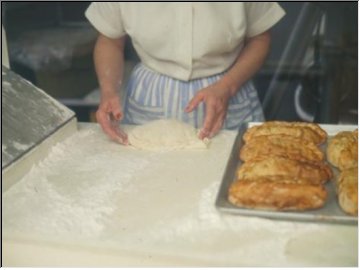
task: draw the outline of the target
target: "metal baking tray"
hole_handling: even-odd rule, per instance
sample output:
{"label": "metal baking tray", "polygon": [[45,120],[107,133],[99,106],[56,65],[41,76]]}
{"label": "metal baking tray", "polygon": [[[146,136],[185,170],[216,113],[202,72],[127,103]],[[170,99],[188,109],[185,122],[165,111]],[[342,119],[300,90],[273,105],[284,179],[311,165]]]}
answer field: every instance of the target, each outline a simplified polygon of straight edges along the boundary
{"label": "metal baking tray", "polygon": [[[277,211],[253,209],[249,209],[236,206],[230,203],[227,198],[228,196],[228,190],[232,182],[236,180],[236,171],[238,167],[242,163],[239,159],[239,151],[243,144],[242,138],[245,131],[250,127],[260,123],[249,123],[241,126],[235,141],[224,173],[215,204],[219,211],[230,214],[248,216],[252,216],[272,219],[313,222],[322,222],[342,224],[350,224],[357,225],[358,221],[358,217],[350,216],[343,212],[338,204],[335,186],[332,178],[325,186],[328,192],[328,197],[324,207],[315,210],[299,211]],[[344,125],[319,125],[327,132],[330,137],[338,132],[346,130],[355,130],[358,126]],[[339,174],[338,170],[332,167],[334,173],[334,177]],[[326,149],[324,145],[322,150]]]}

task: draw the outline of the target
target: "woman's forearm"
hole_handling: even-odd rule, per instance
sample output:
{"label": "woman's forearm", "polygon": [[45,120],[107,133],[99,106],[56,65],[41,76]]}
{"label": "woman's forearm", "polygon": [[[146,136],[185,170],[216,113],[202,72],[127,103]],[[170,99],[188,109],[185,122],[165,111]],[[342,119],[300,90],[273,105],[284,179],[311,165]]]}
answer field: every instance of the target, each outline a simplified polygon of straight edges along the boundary
{"label": "woman's forearm", "polygon": [[100,34],[97,40],[94,51],[94,57],[95,67],[97,75],[101,90],[101,95],[112,95],[116,94],[122,83],[124,63],[124,56],[125,36],[121,38],[117,39],[111,39],[104,36]]}
{"label": "woman's forearm", "polygon": [[223,84],[229,90],[231,95],[235,95],[238,89],[247,81],[260,69],[264,62],[269,51],[271,37],[268,31],[261,34],[251,38],[247,40],[246,44],[244,48],[241,52],[235,63],[223,77],[219,82]]}

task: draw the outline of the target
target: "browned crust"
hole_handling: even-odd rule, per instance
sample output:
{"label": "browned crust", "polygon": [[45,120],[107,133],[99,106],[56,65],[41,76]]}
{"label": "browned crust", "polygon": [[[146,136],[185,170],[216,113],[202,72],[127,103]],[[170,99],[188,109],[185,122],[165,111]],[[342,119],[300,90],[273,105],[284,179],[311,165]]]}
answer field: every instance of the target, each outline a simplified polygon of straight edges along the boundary
{"label": "browned crust", "polygon": [[336,181],[338,200],[339,204],[343,211],[351,215],[358,216],[358,166],[353,168],[342,171]]}
{"label": "browned crust", "polygon": [[263,124],[251,127],[244,133],[243,139],[247,144],[250,140],[255,137],[265,135],[287,135],[295,137],[304,140],[310,141],[318,145],[324,143],[327,138],[327,133],[318,125],[314,123],[292,122],[272,121],[264,122]]}
{"label": "browned crust", "polygon": [[270,157],[265,159],[259,160],[251,160],[242,164],[238,169],[237,174],[237,179],[251,179],[261,177],[276,177],[280,176],[288,178],[294,179],[294,181],[304,181],[309,182],[313,184],[323,184],[327,182],[332,176],[332,172],[330,167],[326,164],[321,162],[319,163],[311,163],[279,157]]}
{"label": "browned crust", "polygon": [[262,135],[253,138],[241,148],[240,153],[240,160],[247,161],[255,159],[262,159],[266,157],[275,156],[279,156],[302,161],[319,162],[324,160],[324,156],[323,152],[319,149],[317,145],[312,142],[302,140],[298,138],[287,135],[270,135],[266,136]]}
{"label": "browned crust", "polygon": [[341,170],[349,169],[358,165],[358,135],[357,131],[346,131],[340,132],[330,139],[326,150],[327,154],[327,158],[330,163]]}
{"label": "browned crust", "polygon": [[229,190],[228,198],[231,203],[237,206],[242,207],[255,209],[276,210],[293,210],[300,211],[319,208],[324,206],[327,197],[327,193],[324,187],[321,185],[299,184],[295,183],[273,181],[264,178],[257,181],[238,180],[233,182]]}

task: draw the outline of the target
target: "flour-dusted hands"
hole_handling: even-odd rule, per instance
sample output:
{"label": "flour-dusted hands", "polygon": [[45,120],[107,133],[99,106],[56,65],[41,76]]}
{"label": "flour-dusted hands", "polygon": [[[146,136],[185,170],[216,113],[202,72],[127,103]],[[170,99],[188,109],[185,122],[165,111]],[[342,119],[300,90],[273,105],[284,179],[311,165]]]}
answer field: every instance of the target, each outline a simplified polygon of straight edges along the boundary
{"label": "flour-dusted hands", "polygon": [[211,138],[217,134],[222,127],[224,123],[227,112],[229,99],[232,95],[230,89],[223,83],[219,81],[199,91],[188,104],[185,110],[188,113],[193,111],[201,102],[205,102],[205,117],[204,122],[199,134],[199,139]]}
{"label": "flour-dusted hands", "polygon": [[120,121],[123,117],[122,109],[121,108],[119,96],[116,94],[112,94],[108,95],[103,95],[98,109],[96,113],[96,118],[98,122],[101,126],[104,132],[112,139],[117,142],[121,144],[128,145],[128,138],[127,134],[120,129],[119,125]]}

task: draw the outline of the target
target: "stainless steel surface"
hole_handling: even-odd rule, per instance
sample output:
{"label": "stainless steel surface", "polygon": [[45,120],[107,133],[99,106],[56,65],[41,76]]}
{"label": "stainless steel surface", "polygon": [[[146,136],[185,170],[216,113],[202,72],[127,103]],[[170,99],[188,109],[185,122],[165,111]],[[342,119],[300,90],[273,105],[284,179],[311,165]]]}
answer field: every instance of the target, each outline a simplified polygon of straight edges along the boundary
{"label": "stainless steel surface", "polygon": [[69,109],[23,78],[2,65],[2,128],[3,132],[2,143],[2,171],[6,168],[60,128],[75,118],[75,114]]}
{"label": "stainless steel surface", "polygon": [[[228,196],[228,190],[231,184],[236,178],[236,170],[242,162],[239,159],[239,151],[243,144],[242,137],[248,126],[246,123],[240,129],[232,149],[217,197],[216,202],[216,207],[222,212],[231,214],[249,216],[255,216],[273,219],[278,219],[300,221],[325,222],[331,223],[354,224],[358,224],[358,218],[345,214],[340,208],[337,202],[335,187],[333,181],[329,181],[325,186],[328,192],[328,196],[327,201],[324,207],[319,209],[300,212],[290,211],[270,211],[253,209],[249,209],[238,207],[230,203],[227,198]],[[331,135],[328,131],[342,130],[341,126],[324,125],[327,132]],[[337,171],[334,171],[334,175],[336,175]],[[350,128],[346,128],[347,131]]]}

